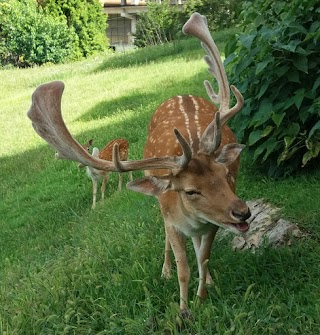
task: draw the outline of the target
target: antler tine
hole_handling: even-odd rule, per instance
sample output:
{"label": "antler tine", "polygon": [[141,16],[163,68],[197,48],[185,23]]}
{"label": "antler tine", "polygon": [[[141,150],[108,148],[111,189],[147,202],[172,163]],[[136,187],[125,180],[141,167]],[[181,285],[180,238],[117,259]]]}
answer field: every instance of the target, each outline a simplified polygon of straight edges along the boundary
{"label": "antler tine", "polygon": [[210,99],[215,103],[220,103],[219,111],[221,114],[221,123],[222,125],[242,108],[243,104],[243,98],[240,92],[233,86],[230,87],[237,100],[236,105],[230,109],[230,92],[229,85],[219,52],[214,41],[213,40],[208,28],[206,18],[198,13],[193,13],[190,18],[183,27],[183,33],[197,37],[202,43],[203,48],[206,50],[207,54],[205,60],[209,66],[209,72],[217,79],[219,90],[218,94],[215,93],[209,81],[205,81],[205,86]]}
{"label": "antler tine", "polygon": [[227,113],[224,114],[221,118],[221,123],[224,124],[230,119],[237,113],[241,110],[244,104],[244,99],[240,91],[233,85],[231,85],[230,88],[236,98],[236,102],[235,106],[229,109]]}
{"label": "antler tine", "polygon": [[72,136],[66,126],[61,113],[61,100],[64,89],[64,83],[60,81],[54,81],[37,87],[32,96],[32,104],[27,114],[32,121],[32,125],[37,134],[41,137],[52,147],[56,150],[56,157],[58,158],[76,161],[86,166],[90,166],[100,170],[115,171],[127,171],[157,169],[180,169],[182,165],[186,164],[190,155],[188,149],[188,143],[178,138],[179,142],[183,146],[184,155],[175,157],[152,158],[148,159],[132,161],[122,161],[120,164],[119,152],[119,148],[115,145],[115,157],[113,162],[96,158],[89,154]]}
{"label": "antler tine", "polygon": [[221,143],[221,125],[220,112],[215,113],[215,118],[209,125],[206,129],[202,136],[200,143],[199,153],[205,153],[210,155],[214,153],[219,147]]}
{"label": "antler tine", "polygon": [[113,163],[117,170],[121,172],[131,171],[135,170],[170,169],[175,171],[175,172],[180,170],[188,164],[192,157],[192,152],[191,148],[189,144],[180,132],[175,127],[174,131],[178,141],[183,151],[183,155],[179,156],[167,157],[159,157],[148,159],[133,161],[121,161],[119,153],[119,147],[117,143],[113,146]]}
{"label": "antler tine", "polygon": [[186,139],[183,136],[178,129],[174,128],[174,132],[181,147],[183,151],[183,155],[179,157],[179,164],[178,169],[182,169],[183,168],[188,164],[192,157],[192,151],[190,146]]}
{"label": "antler tine", "polygon": [[124,167],[121,163],[119,150],[119,146],[118,143],[115,143],[113,147],[112,156],[113,164],[115,165],[119,172],[124,172],[126,171]]}

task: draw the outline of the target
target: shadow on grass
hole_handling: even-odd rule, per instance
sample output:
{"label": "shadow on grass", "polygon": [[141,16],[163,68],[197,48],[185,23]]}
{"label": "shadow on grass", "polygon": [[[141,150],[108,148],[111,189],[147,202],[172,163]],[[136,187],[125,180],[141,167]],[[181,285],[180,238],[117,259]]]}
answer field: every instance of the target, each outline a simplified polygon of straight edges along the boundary
{"label": "shadow on grass", "polygon": [[[1,172],[0,177],[0,213],[4,214],[0,219],[3,233],[0,237],[0,245],[6,246],[1,252],[14,258],[27,256],[28,252],[19,248],[29,249],[28,244],[29,239],[37,240],[46,246],[62,244],[72,237],[72,223],[80,217],[85,216],[89,213],[92,199],[92,185],[90,179],[86,176],[85,171],[78,169],[77,164],[71,161],[54,160],[54,150],[43,141],[41,145],[35,149],[29,150],[14,156],[0,157]],[[140,107],[145,99],[153,100],[156,95],[151,93],[148,97],[137,92],[114,101],[99,103],[80,118],[82,121],[102,118],[107,115],[120,114],[129,109],[138,111],[135,113],[130,113],[125,117],[116,118],[110,124],[82,132],[75,137],[80,143],[90,138],[95,137],[95,144],[100,148],[113,138],[120,137],[126,137],[130,142],[129,159],[140,159],[143,154],[143,147],[150,117],[148,110],[144,110]],[[117,174],[112,174],[107,187],[106,198],[110,197],[117,189],[118,179]],[[55,241],[55,235],[59,241]]]}
{"label": "shadow on grass", "polygon": [[141,48],[121,54],[117,53],[105,60],[105,62],[95,69],[94,72],[104,71],[108,69],[119,68],[124,68],[136,66],[139,66],[153,62],[162,62],[167,61],[168,58],[173,56],[178,55],[186,50],[195,50],[199,49],[199,43],[194,39],[190,40],[192,41],[180,40],[176,41],[172,43],[150,47],[145,48]]}
{"label": "shadow on grass", "polygon": [[[166,61],[170,58],[179,57],[179,54],[187,54],[187,60],[197,59],[204,54],[198,39],[191,37],[184,37],[182,38],[170,43],[143,48],[139,48],[122,54],[117,53],[105,60],[105,62],[97,67],[93,72],[99,72],[114,68],[124,68],[136,66],[140,66],[144,64],[162,62]],[[213,37],[218,46],[221,53],[223,53],[224,48],[224,44],[229,36],[234,35],[237,31],[233,28],[219,32],[213,33]]]}
{"label": "shadow on grass", "polygon": [[[90,214],[92,198],[92,183],[83,169],[79,169],[74,161],[54,160],[54,150],[44,142],[39,147],[14,156],[0,158],[1,173],[0,178],[0,210],[1,216],[0,221],[2,233],[0,237],[1,252],[0,269],[6,268],[5,259],[9,259],[14,263],[18,260],[23,263],[31,264],[37,259],[41,263],[54,256],[54,254],[68,245],[72,245],[75,231],[79,229],[79,222]],[[142,148],[144,140],[134,135],[129,135],[130,145],[129,159],[140,159],[142,155],[138,148]],[[109,133],[109,129],[102,127],[94,130],[97,147],[100,147],[112,138]],[[117,192],[118,174],[112,173],[108,182],[105,196],[106,206],[110,197]],[[78,141],[92,137],[92,131],[86,131],[76,136]],[[125,131],[127,121],[118,123],[116,127]],[[128,175],[124,174],[123,192],[125,192],[125,185],[128,180]],[[100,190],[97,196],[97,204],[100,204]],[[135,129],[139,128],[135,123]],[[135,176],[141,175],[137,172]]]}
{"label": "shadow on grass", "polygon": [[103,101],[97,104],[93,108],[89,110],[84,114],[79,117],[76,121],[90,121],[103,118],[107,116],[109,117],[114,116],[128,110],[135,110],[143,107],[146,101],[153,101],[157,97],[157,93],[140,93],[139,91],[135,91],[125,96],[122,96],[116,99]]}

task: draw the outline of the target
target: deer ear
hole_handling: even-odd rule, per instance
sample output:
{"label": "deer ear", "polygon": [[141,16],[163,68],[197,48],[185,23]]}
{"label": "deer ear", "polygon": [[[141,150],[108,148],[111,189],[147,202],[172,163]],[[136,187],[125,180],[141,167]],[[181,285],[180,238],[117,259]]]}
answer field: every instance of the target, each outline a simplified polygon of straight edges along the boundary
{"label": "deer ear", "polygon": [[88,145],[91,146],[93,145],[93,139],[91,139],[88,141]]}
{"label": "deer ear", "polygon": [[219,155],[216,159],[216,162],[220,163],[226,166],[228,166],[234,162],[238,157],[242,150],[244,149],[245,145],[241,144],[233,143],[232,144],[228,144],[223,147],[220,154]]}
{"label": "deer ear", "polygon": [[157,196],[168,191],[171,187],[171,182],[169,178],[167,177],[163,178],[160,178],[152,176],[148,176],[143,178],[132,181],[127,184],[127,188],[133,191],[142,193],[148,195]]}

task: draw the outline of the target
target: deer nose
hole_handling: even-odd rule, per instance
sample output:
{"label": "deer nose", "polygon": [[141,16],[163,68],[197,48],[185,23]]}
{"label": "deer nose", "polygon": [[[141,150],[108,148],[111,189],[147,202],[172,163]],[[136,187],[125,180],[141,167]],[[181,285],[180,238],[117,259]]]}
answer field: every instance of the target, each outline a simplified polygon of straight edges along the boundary
{"label": "deer nose", "polygon": [[246,210],[232,210],[232,215],[237,219],[242,222],[247,220],[249,217],[250,219],[251,213],[249,208],[246,208]]}

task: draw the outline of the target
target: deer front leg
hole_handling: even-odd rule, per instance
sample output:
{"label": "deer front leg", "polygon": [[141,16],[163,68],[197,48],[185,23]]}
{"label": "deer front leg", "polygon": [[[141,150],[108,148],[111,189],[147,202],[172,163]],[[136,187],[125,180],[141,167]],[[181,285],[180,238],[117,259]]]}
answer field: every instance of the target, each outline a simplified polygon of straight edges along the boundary
{"label": "deer front leg", "polygon": [[213,227],[213,229],[206,234],[202,236],[200,242],[200,247],[197,238],[193,238],[193,244],[194,244],[197,257],[198,268],[199,274],[199,284],[197,294],[201,299],[206,299],[207,295],[206,283],[211,285],[212,281],[211,276],[207,268],[207,261],[209,261],[212,244],[216,234],[218,227]]}
{"label": "deer front leg", "polygon": [[166,279],[169,279],[171,276],[171,259],[170,255],[171,249],[170,243],[167,232],[166,230],[165,235],[165,246],[164,261],[162,269],[162,277]]}
{"label": "deer front leg", "polygon": [[[199,274],[199,276],[201,272],[201,267],[199,267],[199,264],[201,263],[198,262],[199,252],[201,244],[201,237],[199,236],[195,236],[197,237],[193,237],[192,240],[194,248],[196,254],[198,267]],[[210,273],[208,269],[206,272],[206,283],[207,285],[211,285],[213,281]],[[199,278],[200,280],[201,276]]]}
{"label": "deer front leg", "polygon": [[104,199],[106,186],[108,179],[109,175],[107,172],[103,177],[101,188],[101,202],[104,203]]}
{"label": "deer front leg", "polygon": [[190,269],[187,261],[186,246],[186,239],[184,235],[176,230],[175,228],[170,225],[170,223],[166,223],[166,229],[171,246],[174,254],[177,267],[177,271],[180,290],[180,309],[181,315],[183,319],[190,318],[191,314],[187,307],[188,295],[188,288],[190,277]]}

